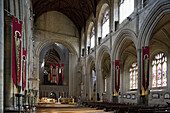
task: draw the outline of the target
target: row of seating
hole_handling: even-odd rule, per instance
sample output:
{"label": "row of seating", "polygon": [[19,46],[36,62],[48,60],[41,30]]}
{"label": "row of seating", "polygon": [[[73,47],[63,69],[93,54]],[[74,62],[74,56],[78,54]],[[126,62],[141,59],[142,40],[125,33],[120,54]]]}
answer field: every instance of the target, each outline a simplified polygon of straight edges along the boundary
{"label": "row of seating", "polygon": [[170,113],[170,106],[166,105],[168,106],[161,106],[157,105],[153,106],[137,105],[125,103],[116,103],[100,102],[83,102],[82,104],[87,107],[90,107],[98,109],[103,109],[107,112],[108,111],[113,111],[117,113]]}

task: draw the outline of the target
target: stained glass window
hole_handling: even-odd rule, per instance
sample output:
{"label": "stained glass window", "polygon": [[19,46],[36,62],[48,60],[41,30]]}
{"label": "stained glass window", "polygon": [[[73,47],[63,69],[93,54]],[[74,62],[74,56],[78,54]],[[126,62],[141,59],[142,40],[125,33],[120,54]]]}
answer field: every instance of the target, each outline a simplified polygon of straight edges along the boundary
{"label": "stained glass window", "polygon": [[107,9],[103,18],[102,25],[102,38],[104,38],[109,32],[109,8],[108,11]]}
{"label": "stained glass window", "polygon": [[158,54],[154,57],[154,58],[152,62],[152,87],[163,87],[167,86],[167,58],[164,53],[160,53]]}
{"label": "stained glass window", "polygon": [[138,68],[137,63],[133,63],[131,66],[130,71],[129,69],[130,73],[130,89],[137,89],[138,85]]}
{"label": "stained glass window", "polygon": [[134,10],[134,0],[120,0],[119,5],[119,11],[120,9],[119,13],[120,11],[119,18],[119,23],[120,23],[128,17]]}
{"label": "stained glass window", "polygon": [[156,65],[153,65],[152,68],[152,77],[153,75],[152,83],[152,87],[156,87]]}

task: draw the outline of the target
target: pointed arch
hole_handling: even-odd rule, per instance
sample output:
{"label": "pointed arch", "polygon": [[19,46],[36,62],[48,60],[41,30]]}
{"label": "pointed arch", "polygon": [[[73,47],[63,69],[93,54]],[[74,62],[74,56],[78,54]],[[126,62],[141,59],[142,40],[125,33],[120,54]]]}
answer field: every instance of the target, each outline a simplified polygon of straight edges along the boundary
{"label": "pointed arch", "polygon": [[107,46],[103,45],[102,45],[99,50],[97,54],[97,56],[96,65],[101,66],[101,62],[103,57],[105,53],[108,53],[111,57],[110,50]]}
{"label": "pointed arch", "polygon": [[113,43],[113,48],[114,48],[111,54],[112,54],[112,59],[118,60],[119,58],[119,53],[122,46],[126,39],[128,39],[132,41],[135,45],[136,49],[139,49],[139,46],[137,44],[137,37],[135,33],[131,30],[127,29],[125,29],[120,32],[115,40],[114,45]]}
{"label": "pointed arch", "polygon": [[148,14],[147,18],[144,21],[140,29],[139,36],[138,44],[141,49],[142,47],[143,46],[148,46],[149,44],[150,39],[153,31],[158,22],[160,21],[163,16],[170,13],[170,1],[168,0],[160,0],[162,1],[158,1],[151,10]]}

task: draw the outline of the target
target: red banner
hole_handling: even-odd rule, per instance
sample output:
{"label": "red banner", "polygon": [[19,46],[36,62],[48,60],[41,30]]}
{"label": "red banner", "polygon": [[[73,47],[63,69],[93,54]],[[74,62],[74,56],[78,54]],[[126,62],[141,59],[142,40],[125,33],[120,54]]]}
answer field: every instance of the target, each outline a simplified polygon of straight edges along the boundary
{"label": "red banner", "polygon": [[58,70],[59,69],[58,66],[59,68],[58,63],[56,63],[56,81],[55,81],[58,86],[59,81],[59,77]]}
{"label": "red banner", "polygon": [[53,79],[53,63],[50,63],[50,80],[52,83]]}
{"label": "red banner", "polygon": [[23,49],[23,60],[22,73],[22,90],[24,90],[26,86],[26,67],[27,61],[26,63],[27,59],[27,51],[24,47]]}
{"label": "red banner", "polygon": [[115,60],[115,88],[116,92],[119,92],[120,84],[120,60]]}
{"label": "red banner", "polygon": [[63,82],[64,80],[64,64],[61,64],[61,76]]}
{"label": "red banner", "polygon": [[143,76],[143,78],[142,81],[143,79],[142,85],[144,89],[144,90],[148,89],[149,83],[149,47],[148,46],[146,47],[142,47],[142,54],[143,52],[142,57],[143,73],[142,71],[143,75],[142,73]]}
{"label": "red banner", "polygon": [[12,50],[12,75],[13,81],[16,87],[19,85],[21,78],[21,57],[22,39],[21,41],[22,37],[22,22],[21,20],[19,24],[18,19],[13,16],[13,40],[12,45],[13,43]]}

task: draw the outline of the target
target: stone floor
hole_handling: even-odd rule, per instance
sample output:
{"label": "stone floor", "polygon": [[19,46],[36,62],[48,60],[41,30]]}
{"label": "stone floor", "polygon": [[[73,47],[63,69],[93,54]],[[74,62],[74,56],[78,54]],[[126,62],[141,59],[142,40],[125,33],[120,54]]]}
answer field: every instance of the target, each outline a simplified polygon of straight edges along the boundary
{"label": "stone floor", "polygon": [[80,105],[80,107],[76,105],[61,104],[40,104],[42,105],[38,105],[36,111],[36,113],[102,113],[105,111],[103,110],[97,110],[94,108],[81,107]]}

